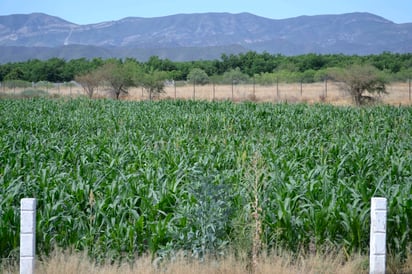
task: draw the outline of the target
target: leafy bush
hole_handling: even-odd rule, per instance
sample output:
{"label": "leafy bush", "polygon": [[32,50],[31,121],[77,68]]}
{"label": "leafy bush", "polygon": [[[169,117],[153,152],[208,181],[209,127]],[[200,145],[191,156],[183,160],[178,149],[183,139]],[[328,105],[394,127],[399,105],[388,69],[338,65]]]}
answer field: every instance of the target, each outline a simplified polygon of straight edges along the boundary
{"label": "leafy bush", "polygon": [[35,82],[35,87],[40,88],[45,88],[50,89],[54,87],[54,84],[52,82],[44,81],[40,81],[36,83]]}
{"label": "leafy bush", "polygon": [[10,89],[15,88],[27,88],[32,86],[32,83],[26,81],[20,80],[9,80],[2,82],[3,83],[1,84]]}
{"label": "leafy bush", "polygon": [[187,77],[187,80],[192,83],[195,83],[200,85],[204,85],[208,83],[209,83],[209,78],[205,71],[201,69],[197,68],[195,68],[191,70]]}
{"label": "leafy bush", "polygon": [[221,79],[221,83],[224,84],[239,84],[248,83],[250,79],[248,75],[242,72],[241,72],[239,68],[225,72],[222,76]]}
{"label": "leafy bush", "polygon": [[341,82],[342,82],[343,88],[352,98],[355,104],[359,106],[367,104],[375,101],[377,97],[373,97],[369,95],[364,95],[367,93],[374,95],[379,95],[387,93],[386,88],[386,80],[377,69],[372,66],[368,65],[352,65],[346,69],[334,74],[333,73],[329,76]]}
{"label": "leafy bush", "polygon": [[20,97],[21,96],[25,98],[32,98],[45,97],[49,96],[48,92],[40,89],[26,89],[20,93]]}

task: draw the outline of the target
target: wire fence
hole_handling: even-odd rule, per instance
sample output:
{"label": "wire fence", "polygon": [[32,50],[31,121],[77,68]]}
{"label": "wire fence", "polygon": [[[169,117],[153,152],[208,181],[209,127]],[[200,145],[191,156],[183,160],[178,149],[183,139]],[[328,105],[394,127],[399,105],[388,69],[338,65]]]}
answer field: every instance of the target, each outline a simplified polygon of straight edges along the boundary
{"label": "wire fence", "polygon": [[[322,102],[337,103],[349,103],[351,100],[350,96],[342,89],[341,83],[330,81],[313,83],[274,83],[269,85],[247,84],[234,84],[224,85],[218,84],[196,85],[192,83],[182,82],[169,82],[165,87],[165,92],[155,97],[156,100],[167,99],[202,100],[229,100],[237,102],[245,101],[266,102],[302,102],[311,103]],[[31,83],[20,81],[10,81],[6,82],[0,82],[0,95],[5,96],[28,97],[50,96],[53,97],[69,97],[73,98],[87,95],[84,91],[81,85],[75,82],[61,83],[40,82],[36,83]],[[411,81],[404,82],[395,82],[387,85],[388,94],[382,95],[380,99],[383,103],[393,104],[412,105],[411,90]],[[126,100],[149,100],[149,94],[141,87],[129,88],[128,94],[122,94],[121,99]],[[93,98],[113,98],[113,94],[109,88],[100,86],[94,91]]]}

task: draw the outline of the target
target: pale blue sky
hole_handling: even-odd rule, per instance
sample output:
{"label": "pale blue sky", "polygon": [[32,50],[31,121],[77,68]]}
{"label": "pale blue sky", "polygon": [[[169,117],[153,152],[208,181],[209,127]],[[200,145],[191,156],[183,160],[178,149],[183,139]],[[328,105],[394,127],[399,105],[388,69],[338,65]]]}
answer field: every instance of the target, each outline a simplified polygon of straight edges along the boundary
{"label": "pale blue sky", "polygon": [[261,16],[276,19],[280,19],[304,15],[337,14],[353,12],[370,12],[386,18],[397,23],[412,22],[412,0],[406,0],[206,0],[200,1],[190,0],[69,0],[0,0],[0,15],[6,15],[19,13],[23,14],[35,12],[41,12],[60,17],[71,22],[79,24],[85,24],[116,20],[126,17],[154,17],[170,15],[180,13],[223,12],[237,13],[248,12]]}

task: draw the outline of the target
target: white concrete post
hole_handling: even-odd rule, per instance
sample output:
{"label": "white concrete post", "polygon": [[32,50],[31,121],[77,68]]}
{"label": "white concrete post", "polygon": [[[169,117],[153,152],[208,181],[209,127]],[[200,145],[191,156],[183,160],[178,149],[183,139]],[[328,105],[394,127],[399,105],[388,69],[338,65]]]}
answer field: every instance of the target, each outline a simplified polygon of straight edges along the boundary
{"label": "white concrete post", "polygon": [[387,208],[387,202],[386,198],[372,198],[371,205],[371,217],[370,240],[370,274],[384,274],[386,265],[386,230]]}
{"label": "white concrete post", "polygon": [[20,238],[20,274],[34,274],[35,258],[35,242],[36,234],[35,230],[36,228],[36,199],[32,198],[23,198],[21,201]]}

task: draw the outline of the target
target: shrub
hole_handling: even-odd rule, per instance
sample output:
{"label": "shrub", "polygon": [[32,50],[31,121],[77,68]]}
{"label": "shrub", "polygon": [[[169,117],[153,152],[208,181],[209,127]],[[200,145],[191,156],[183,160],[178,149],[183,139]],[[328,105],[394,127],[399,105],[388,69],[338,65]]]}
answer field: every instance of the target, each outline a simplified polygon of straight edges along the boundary
{"label": "shrub", "polygon": [[20,93],[20,96],[26,98],[34,98],[45,97],[49,96],[49,93],[46,91],[39,89],[26,89]]}

